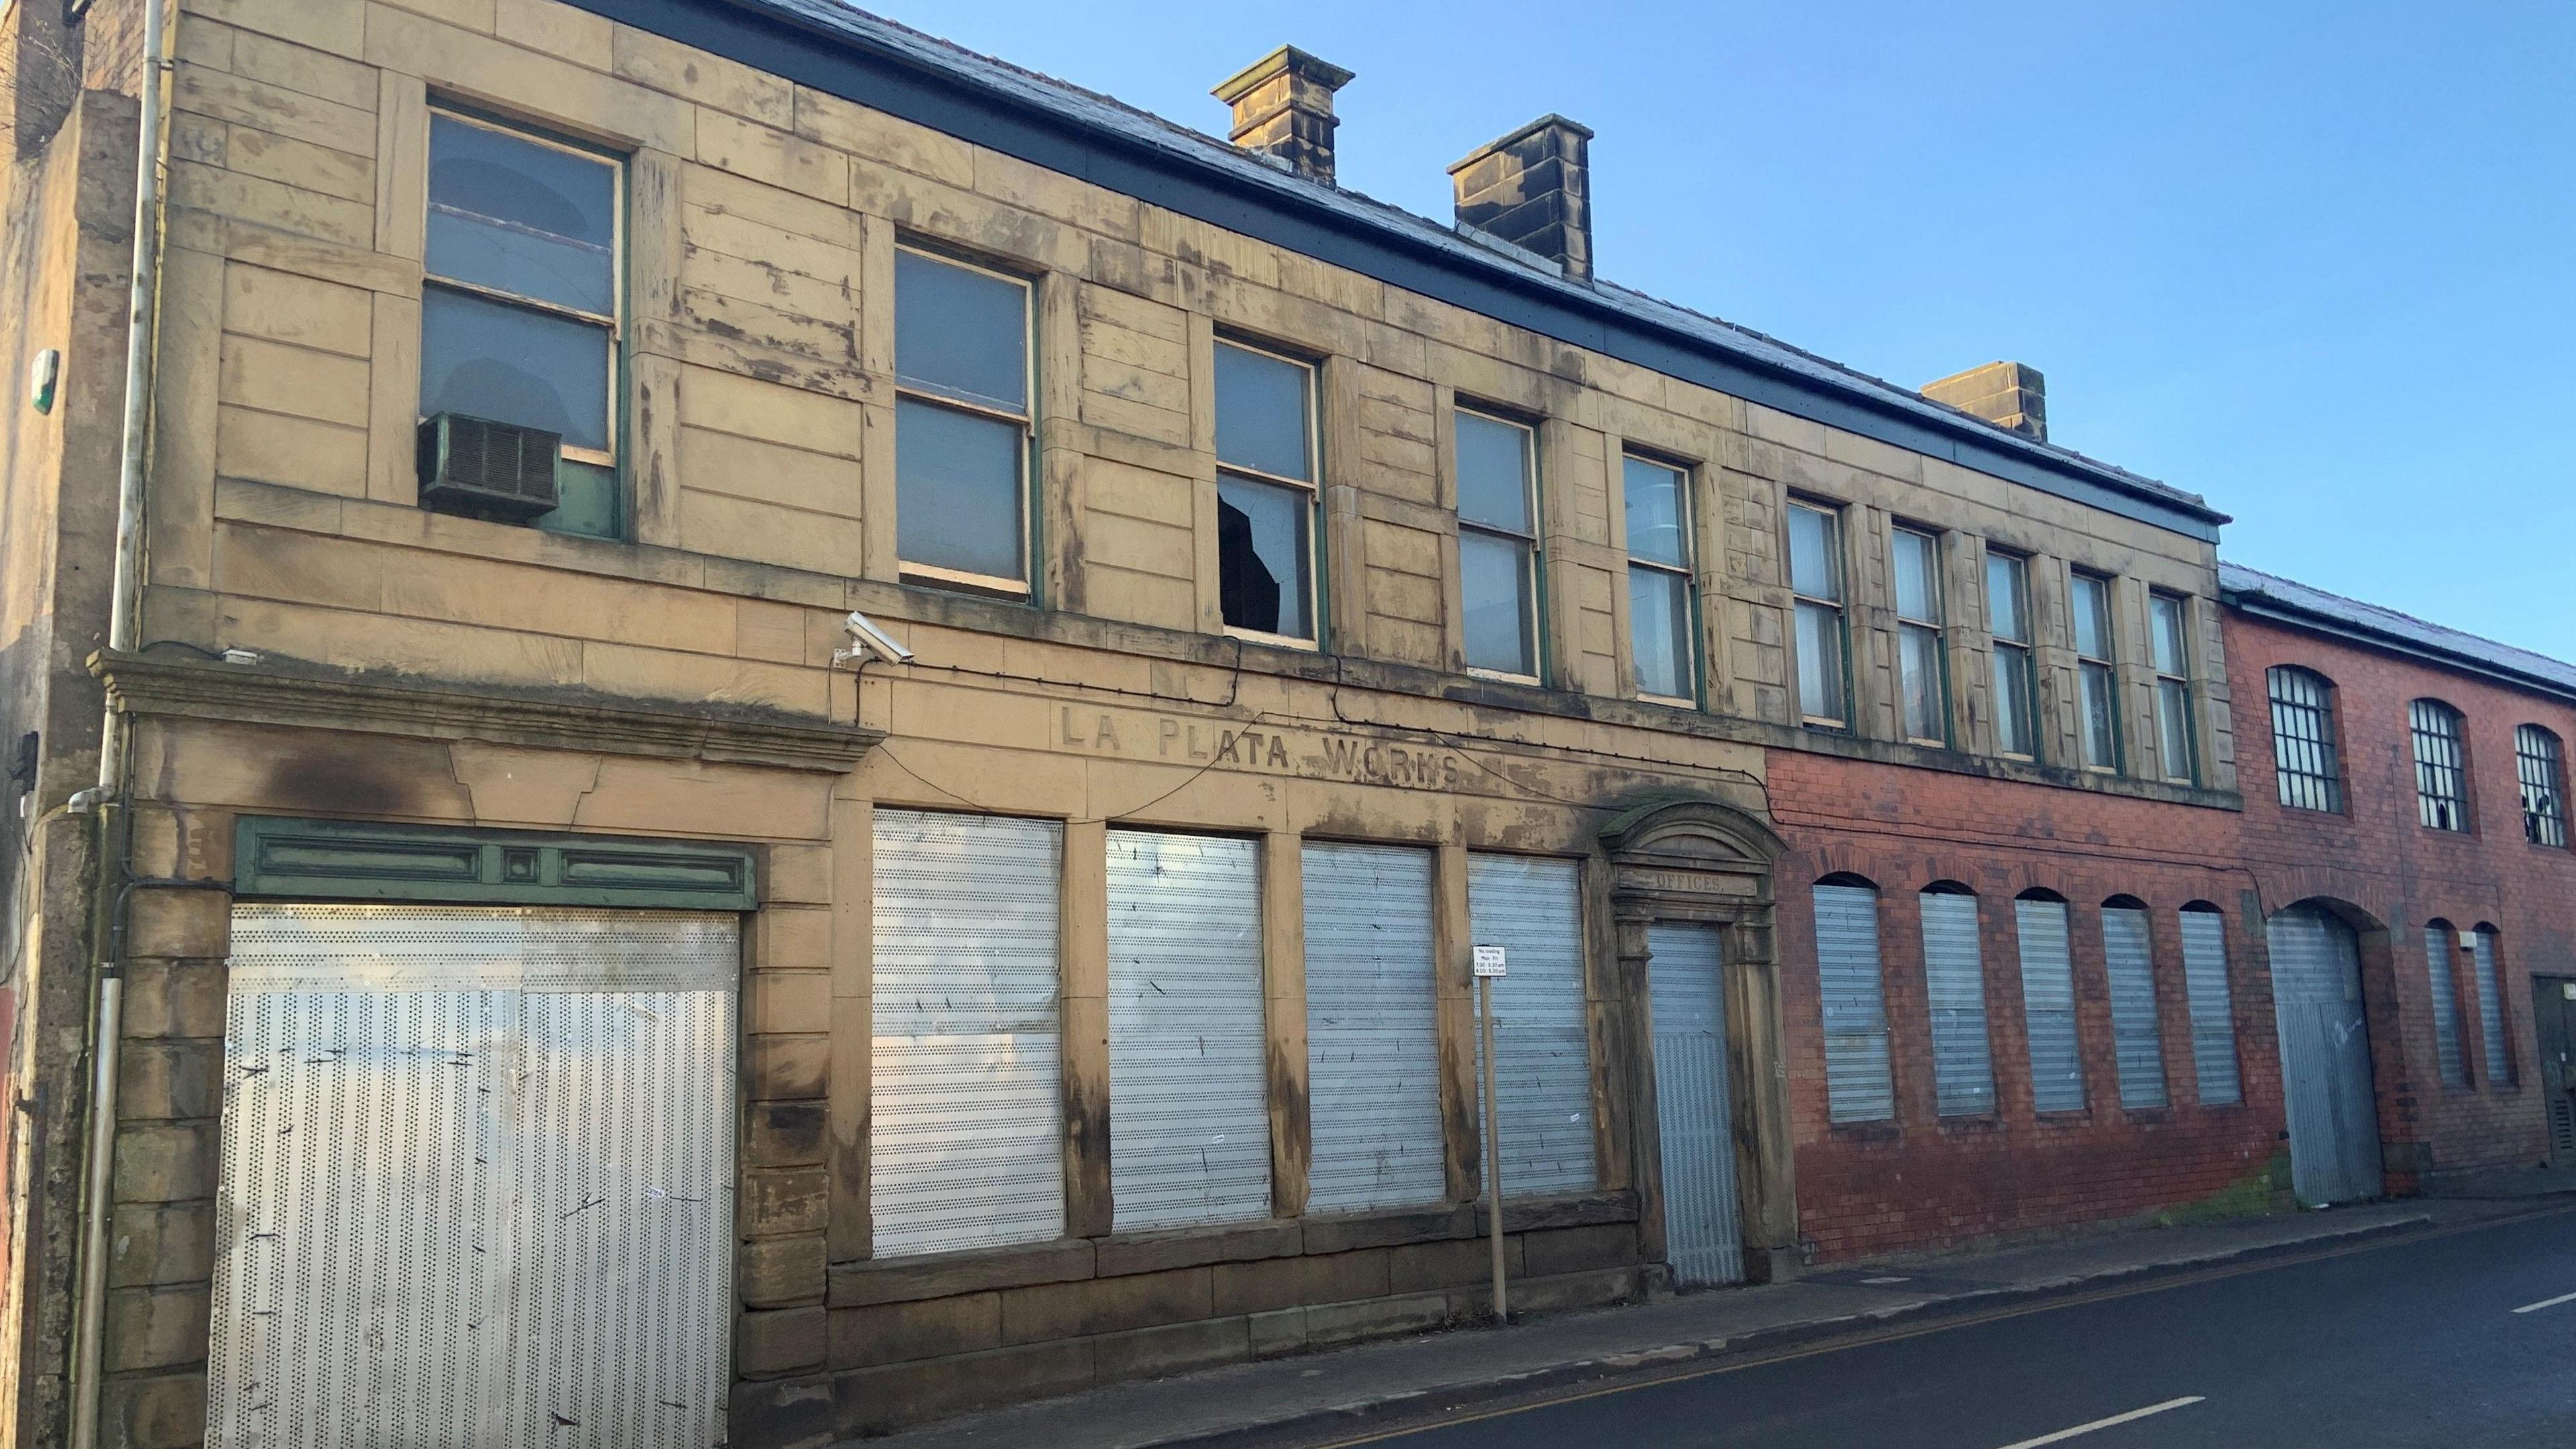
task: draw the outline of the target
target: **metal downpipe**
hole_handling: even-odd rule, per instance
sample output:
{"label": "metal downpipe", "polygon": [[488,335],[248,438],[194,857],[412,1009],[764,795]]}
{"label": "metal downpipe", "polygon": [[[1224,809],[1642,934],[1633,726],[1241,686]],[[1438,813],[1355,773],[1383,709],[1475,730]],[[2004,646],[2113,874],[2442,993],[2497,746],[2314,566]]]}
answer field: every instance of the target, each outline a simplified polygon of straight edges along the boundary
{"label": "metal downpipe", "polygon": [[[110,701],[103,710],[91,919],[93,982],[91,1041],[92,1073],[72,1364],[71,1449],[94,1449],[99,1440],[108,1244],[111,1216],[123,991],[119,916],[124,907],[128,840],[126,800],[129,733],[126,716]],[[128,653],[139,643],[140,586],[158,300],[166,96],[171,67],[164,0],[143,0],[143,73],[140,99],[132,270],[112,600],[106,647]]]}

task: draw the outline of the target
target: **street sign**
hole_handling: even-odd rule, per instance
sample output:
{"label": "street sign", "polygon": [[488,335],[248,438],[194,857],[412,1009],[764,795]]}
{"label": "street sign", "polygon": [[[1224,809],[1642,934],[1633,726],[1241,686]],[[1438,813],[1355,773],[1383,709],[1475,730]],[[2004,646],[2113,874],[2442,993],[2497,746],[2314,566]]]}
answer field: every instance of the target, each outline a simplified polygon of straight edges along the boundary
{"label": "street sign", "polygon": [[1504,946],[1479,944],[1473,947],[1473,975],[1479,978],[1503,978],[1506,974],[1506,952]]}

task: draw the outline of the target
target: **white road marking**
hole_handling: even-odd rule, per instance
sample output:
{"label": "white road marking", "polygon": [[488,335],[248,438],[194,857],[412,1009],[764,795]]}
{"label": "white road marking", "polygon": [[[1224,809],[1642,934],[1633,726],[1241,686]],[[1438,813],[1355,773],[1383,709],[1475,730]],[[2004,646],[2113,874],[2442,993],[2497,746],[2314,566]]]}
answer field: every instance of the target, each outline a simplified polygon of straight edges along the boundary
{"label": "white road marking", "polygon": [[2203,1402],[2206,1396],[2186,1396],[2086,1423],[2045,1435],[2006,1445],[2002,1449],[2037,1449],[2103,1429],[2116,1426],[2157,1414]]}
{"label": "white road marking", "polygon": [[2529,1304],[2512,1310],[2513,1314],[2526,1314],[2561,1305],[2576,1302],[2576,1293],[2571,1293]]}

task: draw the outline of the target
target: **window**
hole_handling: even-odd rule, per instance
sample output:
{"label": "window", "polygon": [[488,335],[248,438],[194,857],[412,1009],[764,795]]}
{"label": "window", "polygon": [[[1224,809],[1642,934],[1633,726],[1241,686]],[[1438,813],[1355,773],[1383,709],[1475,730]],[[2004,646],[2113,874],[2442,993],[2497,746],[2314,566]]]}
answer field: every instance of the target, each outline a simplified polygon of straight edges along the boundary
{"label": "window", "polygon": [[1058,897],[1063,829],[1058,822],[880,809],[873,815],[874,847],[870,1166],[874,1255],[880,1258],[1050,1240],[1065,1232]]}
{"label": "window", "polygon": [[1112,829],[1106,838],[1112,1229],[1123,1232],[1265,1218],[1271,1213],[1267,1037],[1264,1007],[1259,843],[1249,840]]}
{"label": "window", "polygon": [[2036,693],[2026,558],[1989,549],[1985,566],[1997,748],[2001,754],[2037,758]]}
{"label": "window", "polygon": [[2087,1103],[2076,1025],[2069,942],[2069,911],[2063,899],[2026,896],[2015,903],[2029,1057],[2036,1112],[2082,1111]]}
{"label": "window", "polygon": [[540,528],[607,537],[619,532],[615,398],[620,330],[620,167],[608,158],[442,110],[431,115],[426,223],[426,285],[422,294],[420,415],[454,414],[556,433],[562,439],[555,479],[560,506],[536,520]]}
{"label": "window", "polygon": [[2490,926],[2482,924],[2471,934],[2472,952],[2481,1021],[2486,1077],[2490,1089],[2510,1087],[2516,1083],[2517,1075],[2510,1050],[2504,1004],[2500,988],[2497,932]]}
{"label": "window", "polygon": [[[1578,868],[1574,862],[1477,852],[1468,861],[1470,930],[1474,942],[1505,946],[1511,987],[1497,994],[1496,1047],[1497,1114],[1501,1136],[1500,1171],[1506,1197],[1593,1190],[1597,1184]],[[1477,1070],[1482,1081],[1481,1042]]]}
{"label": "window", "polygon": [[2516,760],[2526,838],[2533,844],[2564,848],[2568,843],[2566,804],[2560,740],[2553,732],[2527,723],[2516,728]]}
{"label": "window", "polygon": [[1446,1194],[1444,1129],[1440,1106],[1440,1066],[1431,851],[1401,847],[1307,842],[1302,847],[1302,866],[1311,1148],[1309,1211],[1322,1213],[1390,1208],[1439,1202]]}
{"label": "window", "polygon": [[1218,460],[1218,540],[1220,595],[1224,623],[1231,630],[1298,641],[1316,640],[1314,569],[1317,499],[1315,483],[1314,369],[1307,364],[1219,339],[1214,353],[1214,388]]}
{"label": "window", "polygon": [[2417,699],[2410,704],[2409,715],[2419,797],[2419,818],[2425,827],[2444,831],[2467,832],[2470,828],[2468,808],[2462,716],[2448,705],[2433,699]]}
{"label": "window", "polygon": [[1957,886],[1936,885],[1919,894],[1927,1000],[1930,1011],[1938,1114],[1945,1116],[1990,1113],[1996,1105],[1976,897]]}
{"label": "window", "polygon": [[1875,888],[1852,877],[1835,877],[1813,889],[1830,1121],[1839,1122],[1886,1120],[1893,1117],[1888,1023],[1885,1009]]}
{"label": "window", "polygon": [[2156,679],[2155,709],[2160,768],[2167,781],[2191,782],[2197,779],[2189,682],[2188,603],[2182,597],[2158,592],[2150,594],[2151,641]]}
{"label": "window", "polygon": [[2106,904],[2101,913],[2106,973],[2121,1104],[2124,1108],[2155,1108],[2169,1105],[2156,1000],[2149,914],[2134,901],[2118,905]]}
{"label": "window", "polygon": [[1022,279],[906,247],[895,255],[897,553],[906,577],[1020,596],[1028,592],[1027,484],[1030,446],[1030,285]]}
{"label": "window", "polygon": [[1533,430],[1526,426],[1460,408],[1454,415],[1458,478],[1461,586],[1466,663],[1473,670],[1531,680],[1540,678],[1539,541]]}
{"label": "window", "polygon": [[2465,1088],[2470,1082],[2461,1031],[2462,1014],[2458,994],[2455,929],[2448,921],[2437,919],[2427,924],[2424,935],[2428,972],[2428,985],[2439,1068],[2444,1084]]}
{"label": "window", "polygon": [[2242,1101],[2223,915],[2214,906],[2202,901],[2185,906],[2179,916],[2198,1100],[2204,1106],[2233,1104]]}
{"label": "window", "polygon": [[1944,601],[1940,565],[1940,540],[1930,533],[1899,526],[1893,532],[1896,609],[1897,614],[1901,724],[1905,738],[1918,744],[1947,745],[1948,733],[1943,640]]}
{"label": "window", "polygon": [[1839,512],[1830,509],[1793,501],[1788,507],[1790,580],[1794,597],[1798,708],[1804,723],[1839,728],[1848,724],[1848,677],[1845,661],[1846,625],[1842,602],[1844,572]]}
{"label": "window", "polygon": [[1640,694],[1696,703],[1695,614],[1689,474],[1684,470],[1630,455],[1623,459],[1632,653]]}
{"label": "window", "polygon": [[2116,772],[2120,767],[2120,739],[2114,659],[2115,641],[2110,579],[2075,571],[2069,576],[2075,650],[2078,657],[2081,761],[2084,768]]}
{"label": "window", "polygon": [[2286,807],[2342,813],[2343,798],[2329,684],[2322,676],[2294,666],[2275,666],[2266,672],[2271,715],[2279,802]]}

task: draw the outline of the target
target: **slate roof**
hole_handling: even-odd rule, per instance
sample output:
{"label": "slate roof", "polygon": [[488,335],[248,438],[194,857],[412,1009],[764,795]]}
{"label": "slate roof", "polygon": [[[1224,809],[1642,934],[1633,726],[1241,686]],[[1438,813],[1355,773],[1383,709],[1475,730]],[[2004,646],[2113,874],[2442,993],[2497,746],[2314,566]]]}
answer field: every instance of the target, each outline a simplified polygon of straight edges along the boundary
{"label": "slate roof", "polygon": [[2576,701],[2576,665],[2418,619],[2396,610],[2344,597],[2223,560],[2218,568],[2222,600],[2229,606],[2322,628],[2326,632]]}

